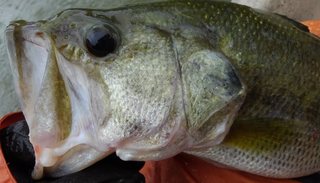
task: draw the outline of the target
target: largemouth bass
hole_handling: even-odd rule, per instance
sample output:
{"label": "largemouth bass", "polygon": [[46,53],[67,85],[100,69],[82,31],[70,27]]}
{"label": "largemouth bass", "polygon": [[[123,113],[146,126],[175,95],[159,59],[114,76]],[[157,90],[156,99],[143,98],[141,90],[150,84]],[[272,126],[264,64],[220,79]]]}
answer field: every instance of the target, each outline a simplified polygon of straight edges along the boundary
{"label": "largemouth bass", "polygon": [[304,176],[320,170],[319,136],[320,112],[320,76],[320,41],[318,37],[310,33],[307,27],[284,16],[270,13],[231,3],[221,2],[189,1],[191,2],[165,2],[135,5],[107,10],[68,9],[46,21],[28,22],[22,20],[13,22],[6,29],[7,44],[16,90],[19,97],[22,109],[30,129],[30,140],[35,149],[36,163],[32,176],[36,179],[46,176],[57,177],[72,173],[87,167],[114,152],[124,160],[154,161],[171,157],[181,152],[192,154],[213,163],[267,177],[284,178]]}

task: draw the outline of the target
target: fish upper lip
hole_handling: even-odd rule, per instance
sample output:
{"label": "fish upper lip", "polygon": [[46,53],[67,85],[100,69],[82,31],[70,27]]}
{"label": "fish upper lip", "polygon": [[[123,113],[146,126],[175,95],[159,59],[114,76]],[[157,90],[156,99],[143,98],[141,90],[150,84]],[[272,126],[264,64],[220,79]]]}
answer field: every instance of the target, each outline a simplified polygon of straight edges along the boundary
{"label": "fish upper lip", "polygon": [[[13,40],[10,40],[14,42],[14,43],[18,40],[14,40],[15,35],[13,35],[17,32],[20,32],[19,34],[21,35],[21,29],[25,26],[32,26],[36,28],[42,33],[39,29],[44,24],[41,22],[28,22],[24,20],[19,20],[15,21],[11,21],[7,27],[6,28],[4,32],[5,33],[7,42],[11,39]],[[24,40],[28,40],[23,37],[22,36],[20,37]]]}
{"label": "fish upper lip", "polygon": [[[36,68],[43,70],[45,69],[45,65],[49,55],[48,55],[50,50],[52,46],[50,42],[50,38],[45,33],[40,31],[42,23],[34,22],[29,23],[25,21],[15,21],[10,23],[7,27],[5,31],[5,40],[7,47],[7,52],[9,57],[9,61],[13,75],[13,79],[17,96],[18,94],[19,101],[27,121],[32,121],[33,111],[26,104],[32,100],[24,96],[29,96],[28,92],[29,93],[33,92],[38,93],[38,89],[34,90],[25,90],[23,86],[31,84],[38,85],[38,80],[44,76],[36,76],[33,72],[30,76],[33,83],[27,83],[28,77],[24,76],[25,70],[24,72],[20,65],[26,65],[26,63],[37,65]],[[27,42],[34,47],[41,47],[43,51],[40,56],[42,56],[41,61],[39,59],[39,64],[35,63],[31,63],[28,59],[26,54],[26,50],[24,46]],[[33,50],[33,52],[38,53],[38,52]],[[38,78],[38,79],[34,79],[33,77]],[[39,68],[41,64],[41,69]]]}
{"label": "fish upper lip", "polygon": [[10,23],[6,28],[4,32],[6,33],[11,32],[13,32],[15,29],[15,25],[13,25]]}
{"label": "fish upper lip", "polygon": [[7,27],[6,26],[5,32],[12,32],[18,27],[23,27],[21,26],[36,24],[36,22],[28,22],[24,20],[17,20],[15,21],[11,21]]}
{"label": "fish upper lip", "polygon": [[13,33],[16,31],[22,30],[21,29],[22,27],[26,26],[30,25],[28,26],[33,26],[38,28],[38,29],[45,23],[44,21],[32,22],[28,22],[24,20],[19,20],[15,21],[11,21],[7,27],[6,28],[4,32],[6,33],[4,34]]}

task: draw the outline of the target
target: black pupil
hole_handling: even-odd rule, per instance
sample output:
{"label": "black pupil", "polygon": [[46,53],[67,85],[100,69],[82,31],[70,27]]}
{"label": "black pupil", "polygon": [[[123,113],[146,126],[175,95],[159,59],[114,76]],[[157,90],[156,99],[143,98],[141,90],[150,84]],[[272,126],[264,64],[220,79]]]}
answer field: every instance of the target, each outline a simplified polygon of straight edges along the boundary
{"label": "black pupil", "polygon": [[86,38],[86,44],[88,49],[90,53],[98,57],[103,57],[113,52],[116,46],[116,42],[114,38],[112,36],[107,28],[103,27],[93,28],[87,35]]}

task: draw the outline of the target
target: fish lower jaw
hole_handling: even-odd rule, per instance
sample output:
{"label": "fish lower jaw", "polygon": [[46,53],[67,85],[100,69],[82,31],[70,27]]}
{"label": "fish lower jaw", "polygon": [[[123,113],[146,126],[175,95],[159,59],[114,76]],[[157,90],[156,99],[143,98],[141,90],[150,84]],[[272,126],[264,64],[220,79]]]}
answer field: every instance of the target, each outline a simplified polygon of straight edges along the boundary
{"label": "fish lower jaw", "polygon": [[82,133],[75,136],[70,136],[66,139],[58,144],[60,146],[50,147],[46,147],[34,144],[34,146],[36,161],[34,169],[32,173],[32,178],[36,180],[40,179],[43,177],[60,177],[72,173],[79,171],[89,166],[107,156],[115,151],[114,148],[103,145],[98,142],[93,142],[91,138]]}
{"label": "fish lower jaw", "polygon": [[34,168],[31,175],[32,179],[37,180],[41,179],[43,176],[44,167],[39,163],[36,161]]}
{"label": "fish lower jaw", "polygon": [[36,180],[40,179],[43,177],[52,177],[54,178],[59,177],[79,171],[93,164],[109,155],[115,151],[115,150],[111,148],[107,151],[99,151],[92,147],[86,144],[79,144],[71,148],[66,152],[62,155],[58,155],[64,151],[60,151],[56,148],[47,148],[35,146],[35,149],[41,149],[37,152],[36,150],[36,160],[33,172],[32,173],[32,178]]}
{"label": "fish lower jaw", "polygon": [[41,164],[42,166],[47,167],[54,165],[57,161],[58,157],[54,154],[54,150],[50,148],[46,148],[39,146],[34,146],[36,159],[37,159],[37,163]]}

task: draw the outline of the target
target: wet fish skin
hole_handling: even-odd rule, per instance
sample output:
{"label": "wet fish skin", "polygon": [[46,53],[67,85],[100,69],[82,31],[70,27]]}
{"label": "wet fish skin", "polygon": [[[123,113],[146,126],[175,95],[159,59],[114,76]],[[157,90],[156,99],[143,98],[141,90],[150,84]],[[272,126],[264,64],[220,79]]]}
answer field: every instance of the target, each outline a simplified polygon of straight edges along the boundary
{"label": "wet fish skin", "polygon": [[207,17],[209,26],[219,37],[221,48],[223,52],[231,61],[248,87],[248,91],[245,102],[241,107],[234,123],[224,141],[220,144],[202,152],[190,152],[192,154],[221,163],[228,166],[265,176],[278,177],[297,177],[312,173],[319,168],[319,111],[319,76],[318,72],[320,47],[319,38],[307,32],[304,26],[285,17],[274,14],[258,12],[247,7],[240,7],[230,4],[226,6],[221,4],[214,7],[219,10]]}
{"label": "wet fish skin", "polygon": [[[45,168],[45,176],[61,176],[89,165],[117,149],[117,154],[124,159],[149,160],[158,160],[172,156],[182,151],[195,155],[211,162],[268,177],[282,178],[297,177],[313,173],[320,170],[319,153],[319,99],[318,94],[320,39],[306,31],[306,27],[285,17],[230,3],[218,2],[191,2],[169,2],[132,6],[110,10],[67,10],[57,15],[54,19],[41,22],[37,29],[44,34],[46,43],[54,46],[46,47],[51,54],[46,70],[43,75],[42,85],[35,96],[39,102],[35,103],[29,94],[34,92],[30,87],[30,81],[19,78],[19,74],[23,75],[25,65],[11,53],[12,64],[16,85],[25,114],[31,126],[31,141],[44,152],[55,153],[50,148],[62,149],[72,142],[71,137],[77,141],[74,131],[75,127],[81,131],[81,126],[92,127],[99,136],[85,133],[91,143],[81,141],[82,145],[70,147],[69,155],[48,163],[55,163],[54,168]],[[119,46],[116,52],[102,59],[88,54],[82,36],[93,26],[102,23],[110,25],[119,35]],[[21,38],[28,39],[19,33],[29,23],[21,21],[11,25],[15,28],[15,40],[10,42],[11,32],[7,30],[8,47],[14,43],[17,50],[24,50]],[[67,157],[80,157],[82,152],[94,154],[93,158],[71,170],[67,169],[75,164],[66,161]],[[84,107],[79,98],[87,96],[83,93],[99,94],[87,97],[93,110]],[[84,120],[81,109],[89,114],[88,121],[78,127],[75,119]],[[61,99],[58,93],[65,93],[61,97],[69,97],[70,102],[52,104],[50,101]],[[143,110],[134,110],[141,102],[148,106]],[[51,119],[50,124],[36,118]],[[58,167],[68,167],[60,173]],[[47,107],[44,112],[38,112],[43,106]],[[68,119],[70,115],[74,115],[72,122]],[[120,119],[113,122],[109,119]],[[89,121],[96,120],[94,125]],[[36,175],[41,178],[41,172]]]}

